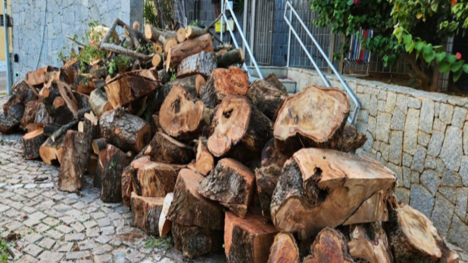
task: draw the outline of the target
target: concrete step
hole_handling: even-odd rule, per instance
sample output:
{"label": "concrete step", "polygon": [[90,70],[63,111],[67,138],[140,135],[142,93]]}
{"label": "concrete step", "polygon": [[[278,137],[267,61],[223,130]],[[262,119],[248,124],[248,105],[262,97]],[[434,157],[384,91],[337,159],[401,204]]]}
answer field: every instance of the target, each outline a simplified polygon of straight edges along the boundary
{"label": "concrete step", "polygon": [[297,82],[292,80],[284,79],[285,80],[281,79],[280,80],[285,87],[288,93],[296,93],[297,91]]}

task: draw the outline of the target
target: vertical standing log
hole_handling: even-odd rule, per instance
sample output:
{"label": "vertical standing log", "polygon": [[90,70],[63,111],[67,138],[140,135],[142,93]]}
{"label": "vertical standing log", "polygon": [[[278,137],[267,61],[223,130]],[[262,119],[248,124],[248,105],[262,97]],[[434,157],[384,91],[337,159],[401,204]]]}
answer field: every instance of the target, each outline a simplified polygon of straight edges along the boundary
{"label": "vertical standing log", "polygon": [[215,164],[215,161],[213,156],[209,151],[206,146],[206,139],[202,137],[200,137],[197,143],[196,158],[195,163],[191,164],[189,168],[194,170],[204,176],[208,175],[214,168]]}
{"label": "vertical standing log", "polygon": [[38,129],[36,130],[28,133],[24,135],[22,139],[23,145],[23,154],[25,159],[29,160],[39,158],[40,156],[39,150],[42,144],[45,142],[46,138],[43,134],[43,129]]}
{"label": "vertical standing log", "polygon": [[125,205],[129,208],[131,208],[130,199],[131,201],[131,195],[133,192],[133,181],[131,165],[130,165],[126,167],[125,167],[122,174],[122,199]]}
{"label": "vertical standing log", "polygon": [[110,144],[108,144],[105,152],[105,156],[103,165],[104,169],[102,171],[102,178],[101,193],[100,197],[103,202],[108,203],[117,203],[122,201],[122,196],[121,192],[122,186],[121,184],[122,180],[122,174],[125,167],[130,164],[130,160],[126,154],[116,147]]}
{"label": "vertical standing log", "polygon": [[131,204],[132,214],[133,220],[132,225],[141,229],[149,235],[158,235],[158,220],[163,206],[164,198],[142,197],[133,192],[131,195]]}
{"label": "vertical standing log", "polygon": [[74,131],[67,131],[67,132],[63,140],[63,152],[62,163],[59,172],[58,189],[62,191],[71,192],[76,192],[82,189],[84,182],[84,176],[89,157],[89,152],[91,140],[87,134]]}
{"label": "vertical standing log", "polygon": [[303,263],[313,263],[334,262],[351,263],[355,263],[351,257],[348,252],[348,248],[344,239],[343,235],[339,232],[330,228],[326,228],[319,233],[311,247],[311,255],[304,258]]}

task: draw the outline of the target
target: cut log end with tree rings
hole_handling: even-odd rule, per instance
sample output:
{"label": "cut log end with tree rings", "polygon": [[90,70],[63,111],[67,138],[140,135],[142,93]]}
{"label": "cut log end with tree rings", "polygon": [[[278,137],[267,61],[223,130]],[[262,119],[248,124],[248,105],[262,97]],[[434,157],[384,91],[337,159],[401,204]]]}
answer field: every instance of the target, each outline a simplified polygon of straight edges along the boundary
{"label": "cut log end with tree rings", "polygon": [[350,109],[348,100],[345,94],[338,89],[322,88],[314,86],[309,86],[298,93],[285,99],[283,104],[278,113],[278,116],[274,125],[274,136],[279,150],[283,152],[294,152],[303,147],[313,147],[326,146],[334,139],[339,137],[347,119]]}
{"label": "cut log end with tree rings", "polygon": [[164,53],[167,58],[167,56],[170,50],[174,47],[178,45],[178,42],[176,38],[174,37],[173,37],[166,39],[166,40],[164,44]]}
{"label": "cut log end with tree rings", "polygon": [[159,232],[158,231],[158,224],[164,201],[164,198],[158,197],[142,197],[133,192],[131,195],[131,204],[132,214],[133,220],[132,225],[141,229],[149,235],[153,235],[157,236]]}
{"label": "cut log end with tree rings", "polygon": [[368,224],[364,224],[352,226],[350,228],[350,235],[349,233],[350,240],[348,243],[350,255],[356,260],[363,259],[370,263],[393,263],[393,256],[389,244],[387,236],[380,223],[372,223]]}
{"label": "cut log end with tree rings", "polygon": [[35,159],[40,157],[40,152],[39,152],[41,145],[45,142],[46,138],[43,133],[43,129],[41,128],[28,133],[24,135],[22,139],[23,145],[23,150],[24,158],[28,160]]}
{"label": "cut log end with tree rings", "polygon": [[162,66],[163,60],[160,54],[158,53],[157,53],[153,56],[152,61],[152,65],[157,68],[160,68]]}
{"label": "cut log end with tree rings", "polygon": [[161,41],[160,43],[159,41],[154,43],[153,42],[152,48],[153,46],[153,50],[155,54],[162,54],[164,51],[164,46]]}
{"label": "cut log end with tree rings", "polygon": [[178,43],[180,43],[184,42],[187,38],[187,33],[186,29],[182,28],[179,28],[176,33],[177,33],[177,39]]}
{"label": "cut log end with tree rings", "polygon": [[331,228],[324,228],[317,236],[314,242],[311,247],[311,255],[304,258],[303,263],[322,263],[327,262],[354,263],[353,259],[349,254],[347,245],[343,236],[340,232]]}
{"label": "cut log end with tree rings", "polygon": [[243,218],[246,214],[253,196],[255,176],[250,169],[237,161],[229,158],[226,158],[219,161],[213,173],[207,176],[200,184],[197,191],[203,196],[211,200],[219,202],[237,215]]}
{"label": "cut log end with tree rings", "polygon": [[286,233],[280,233],[275,236],[274,242],[270,250],[270,254],[269,256],[268,263],[299,263],[300,261],[299,249],[297,245],[293,235]]}
{"label": "cut log end with tree rings", "polygon": [[[207,86],[213,86],[213,88],[208,87],[204,89],[203,93],[214,93],[210,96],[216,96],[217,101],[221,101],[225,96],[232,95],[246,95],[250,85],[248,75],[244,72],[238,67],[233,66],[228,69],[220,68],[213,70],[211,77],[208,81]],[[200,97],[211,95],[209,94],[204,94],[200,93]]]}

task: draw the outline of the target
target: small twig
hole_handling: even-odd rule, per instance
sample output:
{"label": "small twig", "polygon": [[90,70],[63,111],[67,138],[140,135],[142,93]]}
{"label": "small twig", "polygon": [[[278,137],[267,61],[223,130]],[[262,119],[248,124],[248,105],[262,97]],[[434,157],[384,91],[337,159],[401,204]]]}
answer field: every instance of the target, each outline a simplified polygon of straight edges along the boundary
{"label": "small twig", "polygon": [[85,47],[86,45],[75,39],[69,36],[67,36],[68,39],[74,42],[79,46]]}

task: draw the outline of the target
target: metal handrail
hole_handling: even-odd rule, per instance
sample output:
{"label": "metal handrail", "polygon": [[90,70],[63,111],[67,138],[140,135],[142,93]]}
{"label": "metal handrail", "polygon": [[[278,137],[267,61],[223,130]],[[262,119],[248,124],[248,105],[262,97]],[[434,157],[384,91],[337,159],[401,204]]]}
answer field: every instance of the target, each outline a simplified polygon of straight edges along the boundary
{"label": "metal handrail", "polygon": [[[255,68],[260,79],[263,79],[263,76],[251,49],[242,31],[243,30],[239,30],[239,33],[244,44],[249,54],[251,62],[252,62]],[[228,0],[222,0],[221,3],[222,16],[227,22],[228,18],[225,11],[226,11],[226,7],[227,5],[227,9],[230,13],[237,28],[241,28],[237,19],[234,12],[228,2]],[[239,48],[239,46],[236,39],[230,24],[226,23],[232,39],[236,48]],[[247,72],[250,79],[252,79],[251,75],[248,68],[244,61],[243,67]],[[223,39],[223,19],[221,19],[221,39]]]}
{"label": "metal handrail", "polygon": [[[295,30],[292,25],[292,16],[293,14],[304,30],[311,39],[313,43],[329,66],[337,77],[355,104],[354,110],[348,118],[349,123],[355,123],[357,113],[360,109],[361,105],[353,91],[349,87],[341,75],[336,69],[333,64],[329,59],[326,53],[322,49],[319,44],[308,29],[292,5],[290,1],[286,1],[284,18],[289,27],[288,49],[287,58],[287,67],[289,67],[290,58],[291,38],[291,32],[296,38],[296,39],[303,49],[314,67],[319,75],[325,83],[326,87],[331,87],[329,82],[320,69]],[[289,8],[289,19],[287,16],[288,6]]]}

